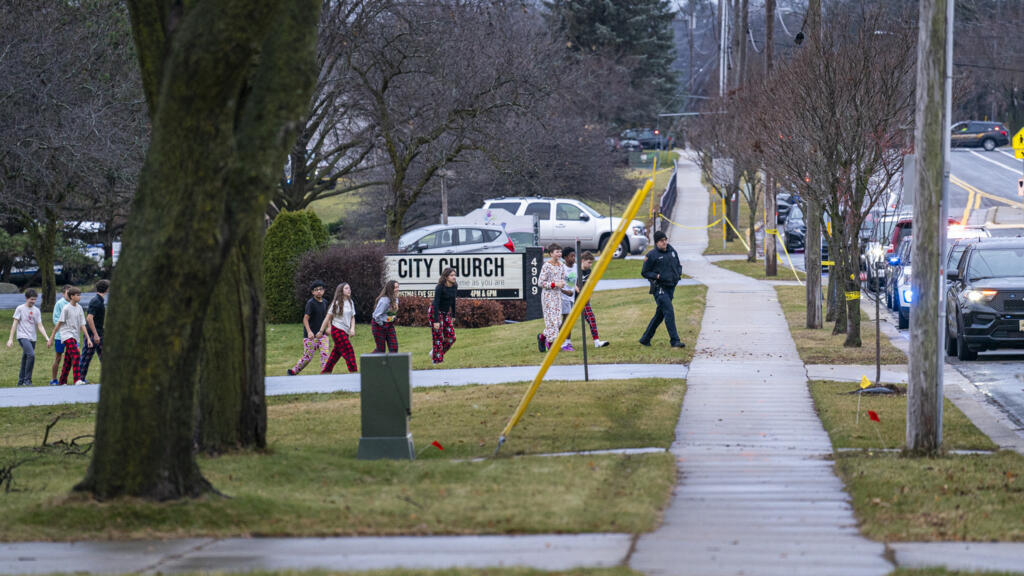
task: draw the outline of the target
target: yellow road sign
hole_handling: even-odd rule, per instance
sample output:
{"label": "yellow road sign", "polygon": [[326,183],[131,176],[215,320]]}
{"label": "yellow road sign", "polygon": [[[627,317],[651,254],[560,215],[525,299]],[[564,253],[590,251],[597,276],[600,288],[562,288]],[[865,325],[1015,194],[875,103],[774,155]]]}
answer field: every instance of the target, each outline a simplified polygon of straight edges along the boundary
{"label": "yellow road sign", "polygon": [[1011,142],[1013,148],[1015,152],[1015,157],[1019,159],[1024,159],[1024,128],[1021,128],[1014,136]]}

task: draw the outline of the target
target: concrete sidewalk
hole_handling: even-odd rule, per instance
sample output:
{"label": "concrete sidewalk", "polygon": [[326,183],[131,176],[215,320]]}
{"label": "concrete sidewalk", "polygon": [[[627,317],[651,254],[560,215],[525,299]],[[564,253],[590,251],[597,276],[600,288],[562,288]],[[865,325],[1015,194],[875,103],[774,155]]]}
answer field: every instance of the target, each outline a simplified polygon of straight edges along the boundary
{"label": "concrete sidewalk", "polygon": [[[414,388],[445,386],[462,386],[474,384],[494,384],[533,381],[539,366],[517,366],[481,368],[413,370],[412,384]],[[94,403],[98,401],[100,384],[77,386],[0,388],[0,407],[18,407],[36,405],[50,405],[84,403]],[[282,376],[266,377],[266,396],[298,394],[323,394],[339,392],[358,392],[360,388],[359,373],[349,374]],[[590,379],[615,380],[638,378],[686,378],[687,369],[686,365],[634,364],[590,364]],[[580,365],[552,365],[544,380],[564,380],[577,381],[584,380],[584,366]]]}
{"label": "concrete sidewalk", "polygon": [[816,414],[807,387],[807,376],[772,286],[713,265],[702,254],[707,242],[707,232],[700,228],[706,221],[708,194],[700,182],[700,170],[689,160],[679,162],[677,222],[693,228],[672,228],[669,239],[680,254],[684,272],[708,286],[707,304],[694,359],[687,380],[687,389],[672,451],[677,457],[681,479],[659,530],[640,536],[629,566],[652,575],[814,574],[885,575],[893,568],[884,556],[885,545],[862,538],[842,483],[833,472],[831,443]]}

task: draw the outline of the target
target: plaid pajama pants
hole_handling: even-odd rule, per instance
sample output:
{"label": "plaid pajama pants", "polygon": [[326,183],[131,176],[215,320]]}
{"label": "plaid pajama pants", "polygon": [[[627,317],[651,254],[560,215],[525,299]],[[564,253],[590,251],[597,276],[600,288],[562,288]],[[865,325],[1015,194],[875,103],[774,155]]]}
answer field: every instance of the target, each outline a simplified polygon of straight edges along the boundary
{"label": "plaid pajama pants", "polygon": [[293,374],[299,374],[311,360],[315,352],[319,349],[320,355],[320,362],[322,371],[327,364],[329,355],[329,340],[326,334],[318,338],[303,338],[304,350],[304,354],[292,369]]}
{"label": "plaid pajama pants", "polygon": [[[445,353],[452,347],[456,340],[454,325],[450,314],[444,313],[438,315],[440,328],[435,329],[431,321],[432,336],[432,352],[431,356],[433,364],[438,364],[443,362]],[[433,306],[431,305],[428,310],[428,318],[433,318]]]}
{"label": "plaid pajama pants", "polygon": [[358,372],[358,369],[353,348],[345,331],[332,326],[331,329],[331,335],[334,345],[329,357],[321,372],[323,374],[331,373],[335,365],[338,361],[340,357],[344,357],[349,372]]}
{"label": "plaid pajama pants", "polygon": [[81,358],[79,362],[80,372],[82,381],[86,379],[91,362],[94,355],[98,355],[102,361],[102,340],[98,342],[94,341],[94,346],[86,346],[85,348],[81,353]]}
{"label": "plaid pajama pants", "polygon": [[585,306],[583,310],[583,315],[586,321],[590,328],[591,333],[594,340],[599,339],[596,318],[593,312],[589,302]]}
{"label": "plaid pajama pants", "polygon": [[81,358],[76,339],[63,340],[64,348],[64,363],[59,381],[60,385],[67,385],[68,373],[73,370],[74,379],[73,383],[81,380],[80,358]]}
{"label": "plaid pajama pants", "polygon": [[373,335],[376,347],[373,353],[381,353],[385,352],[385,345],[390,353],[398,353],[398,348],[397,337],[395,327],[393,322],[389,322],[381,325],[376,322],[371,322]]}

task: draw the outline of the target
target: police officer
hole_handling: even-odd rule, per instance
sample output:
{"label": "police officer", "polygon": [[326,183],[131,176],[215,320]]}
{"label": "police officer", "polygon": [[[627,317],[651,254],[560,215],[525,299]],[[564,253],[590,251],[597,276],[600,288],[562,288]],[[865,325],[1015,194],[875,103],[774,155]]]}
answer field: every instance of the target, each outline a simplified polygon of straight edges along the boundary
{"label": "police officer", "polygon": [[655,248],[648,253],[640,274],[651,282],[650,294],[654,295],[657,309],[639,343],[645,346],[649,346],[656,330],[664,320],[670,338],[671,346],[675,348],[682,348],[686,346],[679,338],[675,323],[673,301],[674,290],[683,273],[676,250],[668,244],[667,236],[661,231],[655,231],[654,236]]}

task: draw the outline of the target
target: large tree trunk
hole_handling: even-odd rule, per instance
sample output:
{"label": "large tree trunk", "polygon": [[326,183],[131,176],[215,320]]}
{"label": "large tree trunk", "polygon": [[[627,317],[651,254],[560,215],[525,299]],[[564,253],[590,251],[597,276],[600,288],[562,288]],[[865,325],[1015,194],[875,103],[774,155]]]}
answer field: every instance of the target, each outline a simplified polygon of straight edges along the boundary
{"label": "large tree trunk", "polygon": [[822,328],[821,268],[820,232],[821,212],[820,204],[809,196],[806,202],[805,222],[807,227],[805,241],[805,269],[807,273],[806,286],[806,327],[812,329]]}
{"label": "large tree trunk", "polygon": [[229,256],[211,299],[217,304],[210,307],[203,329],[203,342],[198,373],[198,394],[196,443],[200,450],[210,453],[221,453],[237,449],[265,448],[267,423],[265,393],[265,321],[263,295],[263,229],[255,228],[250,231]]}
{"label": "large tree trunk", "polygon": [[229,0],[180,4],[137,0],[128,2],[153,129],[120,265],[116,268],[107,329],[104,385],[100,392],[93,457],[86,477],[76,488],[102,499],[125,495],[161,500],[199,495],[211,489],[196,465],[193,449],[195,377],[199,363],[204,321],[226,260],[250,227],[258,227],[310,94],[315,77],[314,57],[318,0]]}
{"label": "large tree trunk", "polygon": [[847,313],[845,295],[845,291],[851,272],[846,256],[846,250],[842,243],[843,233],[843,224],[841,220],[842,216],[832,216],[833,225],[829,239],[829,260],[834,263],[829,276],[829,307],[828,312],[829,320],[834,322],[833,335],[845,333],[847,328]]}

